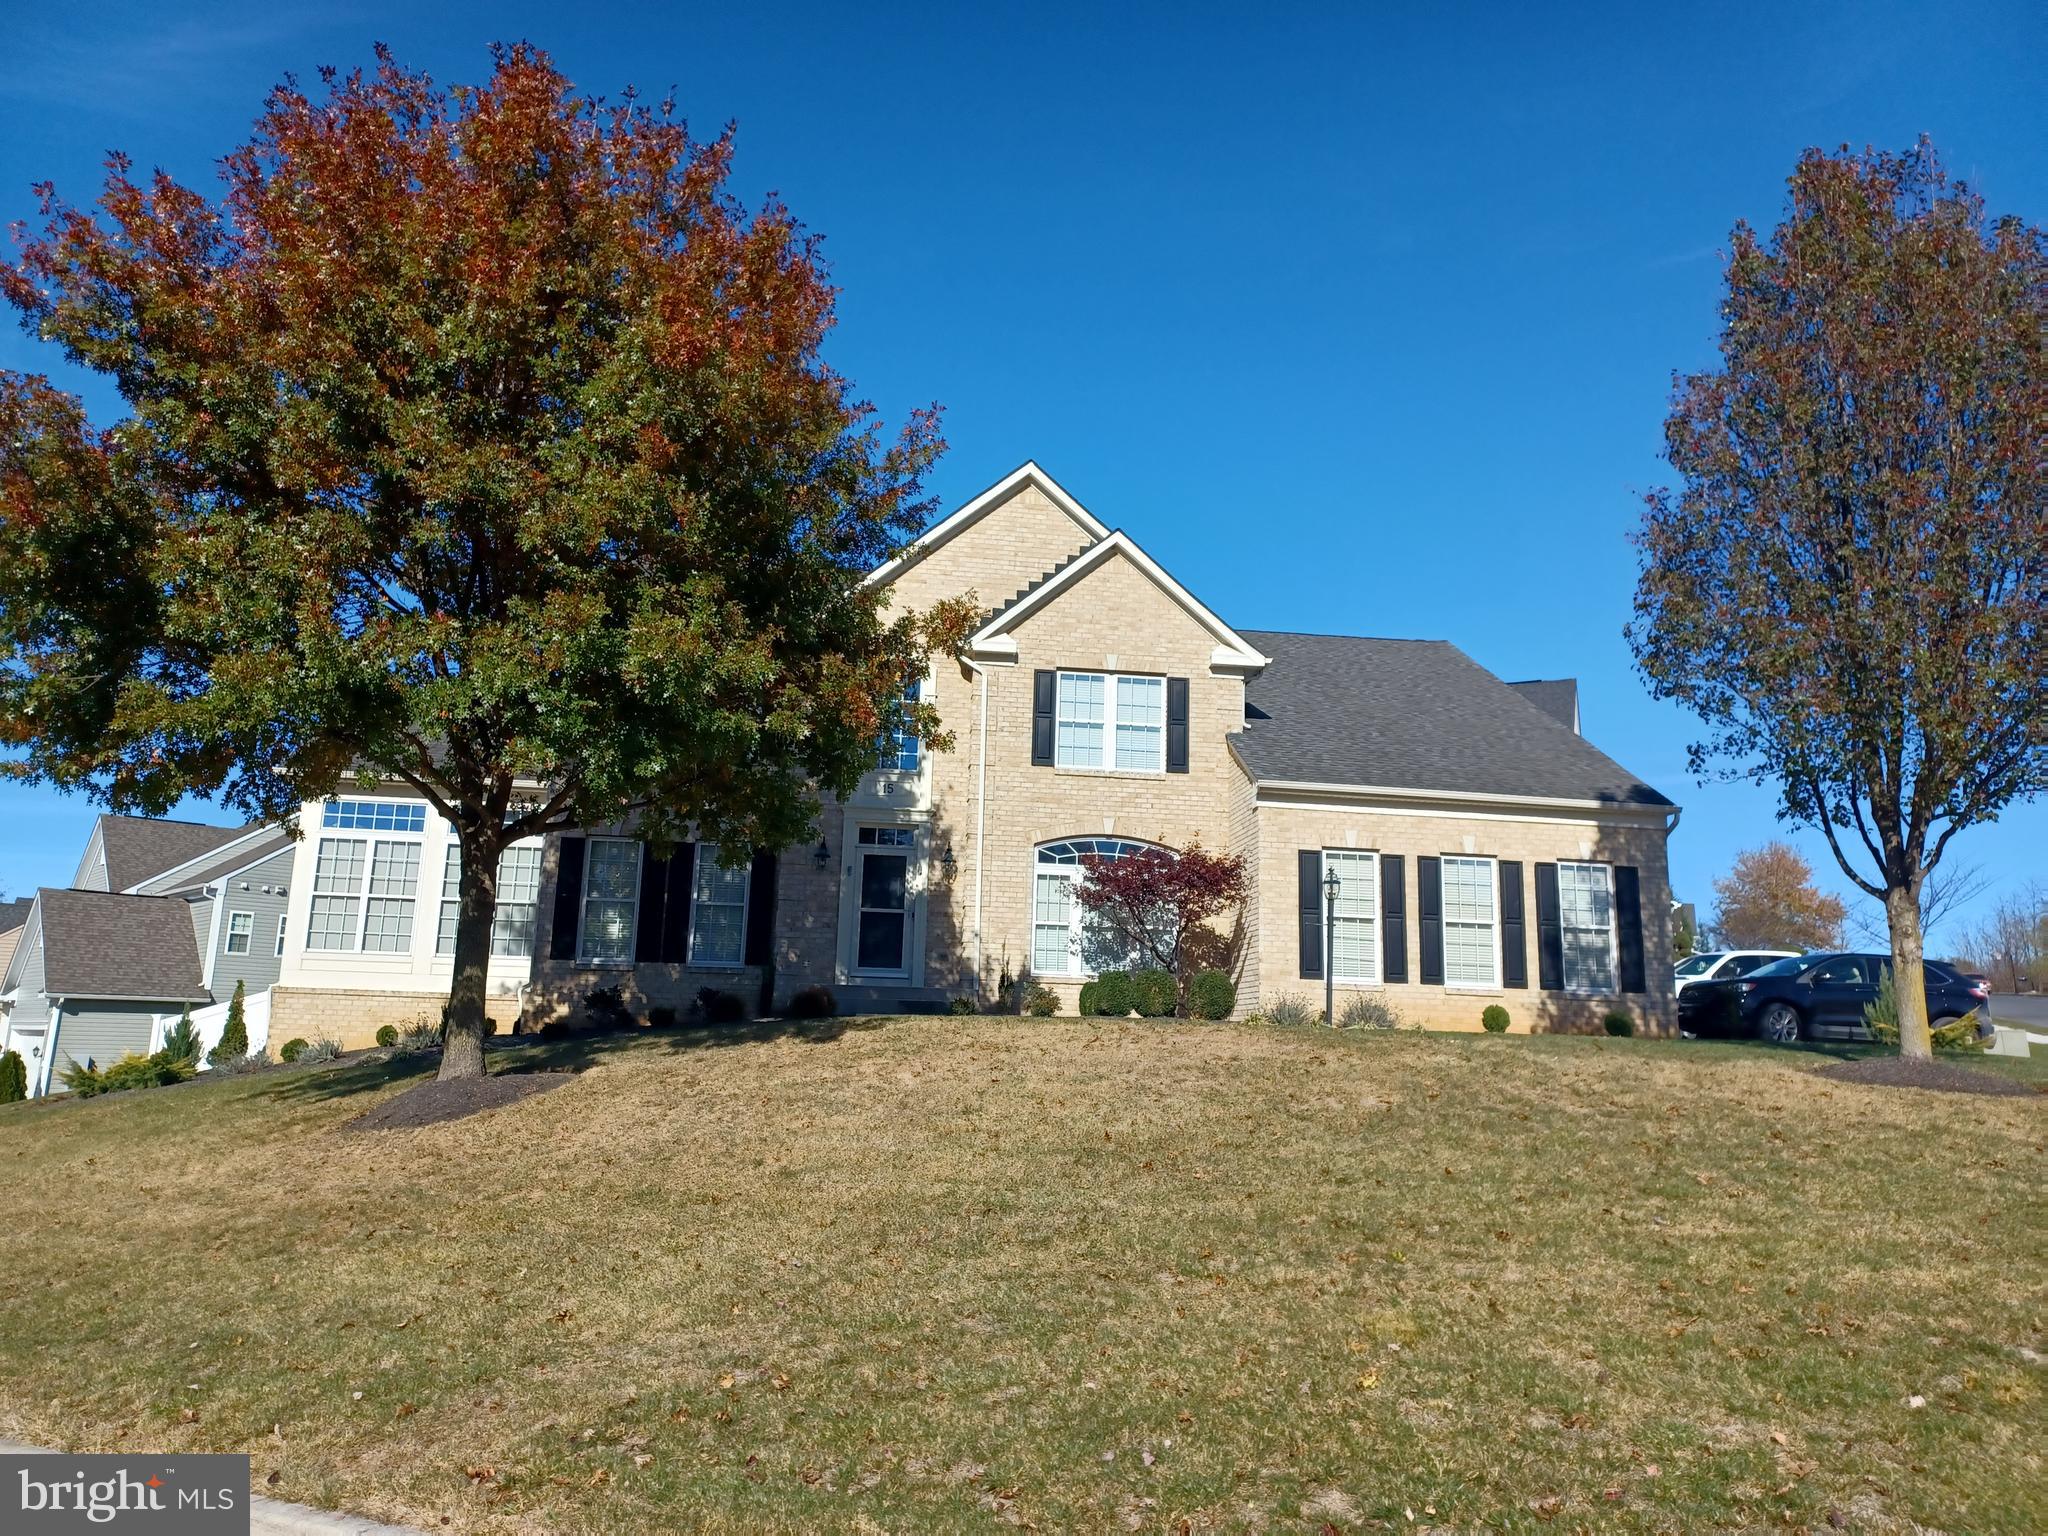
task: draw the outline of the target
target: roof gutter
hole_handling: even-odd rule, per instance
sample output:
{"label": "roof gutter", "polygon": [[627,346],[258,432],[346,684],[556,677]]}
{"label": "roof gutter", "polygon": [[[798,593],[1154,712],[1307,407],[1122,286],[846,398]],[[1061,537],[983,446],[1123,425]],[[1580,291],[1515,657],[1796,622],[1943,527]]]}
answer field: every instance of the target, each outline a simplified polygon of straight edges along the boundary
{"label": "roof gutter", "polygon": [[1263,779],[1252,773],[1256,792],[1263,801],[1268,792],[1291,795],[1316,795],[1343,799],[1412,801],[1436,804],[1468,804],[1494,807],[1627,815],[1638,818],[1666,817],[1681,808],[1668,805],[1643,805],[1611,800],[1508,794],[1493,792],[1445,790],[1397,786]]}

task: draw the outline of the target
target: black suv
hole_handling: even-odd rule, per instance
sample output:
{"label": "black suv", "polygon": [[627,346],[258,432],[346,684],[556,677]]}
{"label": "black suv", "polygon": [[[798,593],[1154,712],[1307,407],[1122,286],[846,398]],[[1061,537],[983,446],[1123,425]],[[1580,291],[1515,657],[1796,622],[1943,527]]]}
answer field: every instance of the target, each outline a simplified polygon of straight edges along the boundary
{"label": "black suv", "polygon": [[[1751,1035],[1781,1044],[1802,1041],[1869,1041],[1863,1009],[1877,998],[1880,983],[1891,967],[1889,954],[1823,953],[1778,960],[1739,979],[1693,982],[1678,997],[1681,1029],[1695,1035]],[[1993,1034],[1986,984],[1937,961],[1924,962],[1927,1008],[1931,1027],[1941,1027],[1977,1010],[1980,1038]]]}

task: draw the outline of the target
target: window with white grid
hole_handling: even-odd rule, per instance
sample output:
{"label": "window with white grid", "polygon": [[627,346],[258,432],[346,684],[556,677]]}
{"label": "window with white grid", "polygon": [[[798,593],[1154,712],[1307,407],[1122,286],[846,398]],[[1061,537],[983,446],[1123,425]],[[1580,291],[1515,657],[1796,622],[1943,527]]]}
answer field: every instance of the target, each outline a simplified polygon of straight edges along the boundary
{"label": "window with white grid", "polygon": [[714,844],[699,844],[695,854],[688,958],[693,965],[737,966],[742,960],[749,868],[725,869],[719,863],[720,850]]}
{"label": "window with white grid", "polygon": [[368,899],[365,913],[362,948],[370,952],[405,952],[410,946],[421,859],[420,843],[379,841],[375,843],[371,862]]}
{"label": "window with white grid", "polygon": [[632,958],[638,895],[641,846],[636,840],[592,838],[587,845],[580,959],[604,963],[630,963]]}
{"label": "window with white grid", "polygon": [[1142,951],[1112,924],[1088,911],[1075,895],[1091,860],[1113,860],[1137,856],[1162,856],[1163,851],[1150,845],[1107,837],[1070,839],[1040,846],[1036,855],[1033,891],[1032,970],[1038,975],[1085,977],[1105,970],[1134,968],[1146,964]]}
{"label": "window with white grid", "polygon": [[245,955],[250,952],[254,928],[254,913],[247,911],[238,911],[229,913],[224,943],[224,952],[231,955]]}
{"label": "window with white grid", "polygon": [[360,900],[368,858],[367,840],[343,838],[323,838],[318,845],[307,941],[309,950],[351,950],[356,947],[360,916]]}
{"label": "window with white grid", "polygon": [[1614,933],[1610,868],[1603,864],[1561,862],[1558,866],[1560,925],[1565,988],[1570,992],[1611,993],[1615,990],[1614,957]]}
{"label": "window with white grid", "polygon": [[1330,873],[1338,875],[1339,887],[1331,920],[1332,977],[1336,982],[1377,983],[1382,979],[1379,952],[1378,870],[1376,853],[1333,849],[1324,851],[1325,881]]}
{"label": "window with white grid", "polygon": [[1056,681],[1055,762],[1060,767],[1107,768],[1135,772],[1164,772],[1165,762],[1165,678],[1159,677],[1060,672]]}
{"label": "window with white grid", "polygon": [[1451,986],[1495,987],[1499,985],[1494,863],[1493,859],[1445,856],[1441,861],[1443,916],[1444,983]]}
{"label": "window with white grid", "polygon": [[[533,952],[541,853],[539,845],[509,847],[501,854],[498,873],[497,904],[492,931],[492,955],[529,958]],[[452,842],[446,847],[437,937],[437,955],[453,955],[459,914],[460,845]]]}

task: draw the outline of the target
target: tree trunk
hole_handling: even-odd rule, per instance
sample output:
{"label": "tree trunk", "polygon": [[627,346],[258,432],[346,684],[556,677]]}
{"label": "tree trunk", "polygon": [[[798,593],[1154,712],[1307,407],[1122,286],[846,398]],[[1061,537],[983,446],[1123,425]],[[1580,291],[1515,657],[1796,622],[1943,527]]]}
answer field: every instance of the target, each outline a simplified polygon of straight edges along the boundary
{"label": "tree trunk", "polygon": [[487,979],[497,898],[496,879],[499,849],[495,846],[472,846],[465,837],[461,855],[453,975],[446,1015],[440,1081],[484,1076],[483,1046],[486,1030]]}
{"label": "tree trunk", "polygon": [[1922,933],[1918,893],[1895,885],[1886,892],[1885,905],[1889,926],[1893,973],[1897,1001],[1900,1053],[1905,1058],[1931,1060],[1932,1050],[1927,1014]]}

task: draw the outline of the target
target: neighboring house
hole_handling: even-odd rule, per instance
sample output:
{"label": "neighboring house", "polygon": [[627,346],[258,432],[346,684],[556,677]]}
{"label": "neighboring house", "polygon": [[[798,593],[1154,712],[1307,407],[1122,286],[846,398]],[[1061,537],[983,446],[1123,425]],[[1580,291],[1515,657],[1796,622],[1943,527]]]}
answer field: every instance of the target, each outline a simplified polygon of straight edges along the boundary
{"label": "neighboring house", "polygon": [[[33,897],[24,897],[0,903],[0,976],[4,976],[9,962],[16,948],[34,904]],[[0,1005],[0,1020],[4,1020],[4,1005]]]}
{"label": "neighboring house", "polygon": [[[377,794],[350,793],[327,802],[310,802],[301,810],[287,903],[281,904],[282,959],[270,1000],[270,1038],[331,1038],[350,1048],[369,1044],[382,1023],[438,1022],[452,982],[459,848],[452,827],[406,787],[396,786]],[[536,837],[508,847],[499,860],[497,913],[487,983],[490,1014],[507,1028],[519,1017],[531,973],[542,846]]]}
{"label": "neighboring house", "polygon": [[33,1095],[61,1087],[61,1073],[74,1062],[110,1063],[129,1051],[149,1051],[164,1016],[229,998],[239,980],[252,997],[268,990],[279,972],[284,934],[282,921],[294,854],[285,829],[276,826],[216,827],[194,823],[107,815],[97,818],[70,888],[42,888],[33,899],[18,941],[0,972],[1,1045],[23,1053]]}
{"label": "neighboring house", "polygon": [[[1571,680],[1504,683],[1447,643],[1237,630],[1160,568],[1127,533],[1111,530],[1029,463],[929,530],[907,554],[870,574],[909,608],[972,592],[987,615],[962,652],[910,684],[935,701],[956,743],[942,755],[910,736],[884,745],[882,764],[846,802],[825,805],[817,845],[726,858],[687,843],[661,857],[620,826],[550,840],[537,879],[531,1019],[577,1009],[595,987],[620,986],[635,1009],[687,1005],[701,987],[719,987],[774,1006],[806,982],[833,985],[848,1011],[938,1006],[950,994],[992,999],[1005,978],[1047,983],[1071,1009],[1084,978],[1130,960],[1091,928],[1074,896],[1090,858],[1196,843],[1245,855],[1251,884],[1235,939],[1240,1013],[1291,992],[1319,1002],[1327,964],[1340,994],[1378,993],[1416,1024],[1476,1029],[1486,1003],[1505,1003],[1517,1029],[1590,1028],[1619,1003],[1651,1030],[1674,1028],[1665,841],[1677,807],[1583,739]],[[1324,883],[1340,883],[1334,941],[1324,954]]]}

